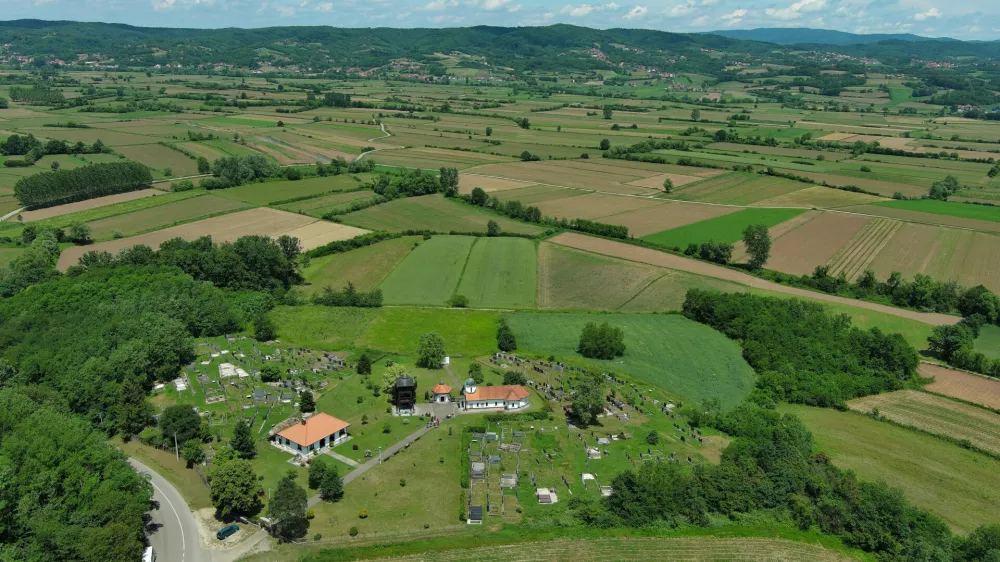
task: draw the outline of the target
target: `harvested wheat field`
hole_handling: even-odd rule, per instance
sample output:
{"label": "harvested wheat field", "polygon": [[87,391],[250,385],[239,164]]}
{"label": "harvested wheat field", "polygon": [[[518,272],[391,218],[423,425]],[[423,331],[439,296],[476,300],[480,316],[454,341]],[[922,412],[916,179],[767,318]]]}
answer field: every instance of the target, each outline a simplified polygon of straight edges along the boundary
{"label": "harvested wheat field", "polygon": [[737,207],[679,202],[666,202],[661,204],[647,208],[598,217],[597,221],[611,224],[627,226],[631,234],[636,238],[733,213],[742,210]]}
{"label": "harvested wheat field", "polygon": [[839,275],[842,271],[850,281],[854,279],[868,268],[877,255],[886,245],[898,229],[902,226],[902,222],[889,219],[876,218],[871,220],[845,245],[832,257],[828,263],[831,275]]}
{"label": "harvested wheat field", "polygon": [[471,193],[475,187],[479,187],[488,193],[498,191],[502,191],[522,188],[535,185],[531,182],[492,177],[473,174],[460,174],[459,179],[459,191],[464,194]]}
{"label": "harvested wheat field", "polygon": [[842,141],[851,137],[854,136],[854,133],[832,133],[819,138],[816,140],[827,141]]}
{"label": "harvested wheat field", "polygon": [[921,363],[918,368],[919,375],[926,378],[933,377],[935,381],[923,387],[928,391],[956,398],[995,409],[1000,409],[1000,381],[986,377],[972,374],[928,363]]}
{"label": "harvested wheat field", "polygon": [[664,181],[669,178],[675,187],[679,187],[705,178],[687,175],[669,173],[665,173],[642,179],[629,182],[630,185],[658,190],[662,190]]}
{"label": "harvested wheat field", "polygon": [[323,221],[318,221],[314,218],[269,208],[256,208],[173,227],[132,237],[109,241],[86,246],[76,246],[66,249],[60,256],[57,266],[62,271],[78,263],[80,256],[89,251],[104,251],[115,253],[124,248],[139,245],[146,245],[156,249],[162,242],[175,238],[191,240],[204,236],[211,236],[214,242],[230,242],[247,235],[262,235],[277,237],[286,234],[295,236],[297,232],[307,238],[301,240],[303,250],[308,250],[331,241],[347,239],[369,232],[359,228]]}
{"label": "harvested wheat field", "polygon": [[27,211],[20,213],[24,222],[28,222],[46,219],[67,214],[96,208],[132,200],[165,194],[164,192],[154,189],[141,190],[106,196],[32,211]]}
{"label": "harvested wheat field", "polygon": [[800,225],[774,241],[771,252],[771,256],[767,264],[768,268],[795,274],[811,274],[817,266],[825,265],[836,253],[856,236],[872,218],[869,217],[833,212],[824,212],[804,224]]}
{"label": "harvested wheat field", "polygon": [[545,201],[549,201],[593,193],[592,191],[574,188],[567,188],[533,184],[526,184],[529,186],[496,192],[490,195],[495,196],[502,201],[515,200],[519,201],[526,205],[535,205],[540,202]]}
{"label": "harvested wheat field", "polygon": [[596,193],[578,196],[536,203],[545,216],[571,219],[575,218],[590,219],[631,211],[652,208],[663,204],[665,202],[646,198],[628,197]]}
{"label": "harvested wheat field", "polygon": [[771,538],[728,538],[701,537],[697,538],[634,538],[564,539],[544,542],[524,543],[447,551],[437,551],[430,556],[426,553],[398,557],[377,559],[387,562],[422,562],[431,559],[442,562],[533,562],[542,560],[563,562],[570,561],[579,562],[653,560],[692,561],[751,561],[760,560],[797,562],[804,560],[819,562],[852,560],[853,558],[816,545]]}
{"label": "harvested wheat field", "polygon": [[889,393],[865,397],[848,402],[848,406],[853,410],[869,413],[876,407],[880,415],[898,423],[932,433],[967,441],[980,448],[1000,454],[1000,415],[992,411],[963,403],[930,393],[913,390],[903,390]]}
{"label": "harvested wheat field", "polygon": [[672,198],[694,201],[738,205],[750,205],[758,202],[801,190],[804,186],[799,182],[782,178],[752,174],[736,173],[725,174],[679,190],[674,194]]}
{"label": "harvested wheat field", "polygon": [[989,232],[1000,233],[1000,222],[918,211],[879,205],[862,205],[854,207],[847,207],[842,210],[880,216],[929,225],[946,226]]}
{"label": "harvested wheat field", "polygon": [[575,233],[563,233],[549,239],[549,242],[594,253],[616,257],[621,259],[663,267],[743,284],[752,287],[817,301],[829,302],[877,311],[934,325],[954,325],[961,319],[956,316],[933,313],[924,313],[848,298],[795,288],[762,280],[740,271],[652,249]]}
{"label": "harvested wheat field", "polygon": [[964,286],[973,286],[981,284],[994,291],[1000,290],[1000,275],[997,275],[996,264],[1000,262],[1000,238],[996,235],[951,228],[908,223],[904,223],[871,262],[871,267],[881,279],[896,271],[901,272],[907,279],[918,273],[924,273],[940,280],[955,281]]}
{"label": "harvested wheat field", "polygon": [[[772,240],[777,240],[794,230],[811,221],[820,215],[821,211],[811,210],[769,228],[769,234]],[[746,261],[747,256],[744,243],[740,240],[734,244],[733,261],[737,263],[742,263]]]}

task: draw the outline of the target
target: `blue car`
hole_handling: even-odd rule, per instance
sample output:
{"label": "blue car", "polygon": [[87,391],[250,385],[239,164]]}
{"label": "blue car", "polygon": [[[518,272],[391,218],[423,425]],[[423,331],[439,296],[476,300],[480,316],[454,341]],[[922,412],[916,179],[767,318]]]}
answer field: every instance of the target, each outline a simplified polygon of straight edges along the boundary
{"label": "blue car", "polygon": [[217,532],[217,540],[224,540],[228,537],[237,532],[240,528],[236,525],[229,525],[224,527]]}

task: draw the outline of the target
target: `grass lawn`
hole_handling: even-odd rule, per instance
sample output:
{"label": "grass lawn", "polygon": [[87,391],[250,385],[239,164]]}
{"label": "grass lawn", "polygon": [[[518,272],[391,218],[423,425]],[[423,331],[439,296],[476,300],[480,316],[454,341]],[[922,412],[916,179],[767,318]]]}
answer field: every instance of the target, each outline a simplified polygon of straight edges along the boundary
{"label": "grass lawn", "polygon": [[558,359],[580,358],[576,351],[580,333],[587,322],[607,322],[624,330],[626,347],[625,357],[611,361],[590,361],[602,370],[623,372],[660,387],[682,400],[699,401],[717,397],[725,407],[734,406],[748,396],[753,384],[753,371],[743,359],[738,344],[712,329],[677,315],[655,314],[609,314],[537,313],[519,312],[509,315],[510,324],[518,340],[519,350],[556,354]]}
{"label": "grass lawn", "polygon": [[454,293],[459,283],[471,249],[477,238],[464,236],[437,236],[423,242],[408,255],[385,279],[380,286],[384,294],[384,302],[388,304],[443,305]]}
{"label": "grass lawn", "polygon": [[25,250],[24,248],[0,248],[0,267],[5,267],[9,266],[10,262],[14,259],[21,255]]}
{"label": "grass lawn", "polygon": [[975,350],[989,357],[996,359],[1000,359],[1000,327],[990,324],[986,324],[981,328],[979,337],[975,340],[974,344]]}
{"label": "grass lawn", "polygon": [[863,480],[883,480],[902,490],[913,503],[940,516],[958,533],[967,533],[980,525],[1000,522],[1000,515],[995,508],[1000,499],[1000,461],[931,436],[854,413],[802,406],[783,406],[780,410],[797,415],[814,435],[817,449],[829,455],[837,466],[854,471]]}
{"label": "grass lawn", "polygon": [[995,222],[1000,222],[1000,208],[996,207],[957,202],[942,201],[927,199],[919,200],[896,200],[871,203],[873,205],[898,209],[923,212],[932,214],[943,215],[980,220]]}
{"label": "grass lawn", "polygon": [[771,227],[794,217],[805,211],[804,209],[782,209],[750,208],[734,213],[660,232],[643,237],[647,241],[669,247],[677,246],[683,249],[690,243],[701,243],[711,241],[733,243],[742,239],[743,231],[747,226],[755,224],[764,224]]}
{"label": "grass lawn", "polygon": [[313,259],[303,273],[308,285],[303,288],[309,293],[319,293],[326,287],[331,287],[335,290],[341,290],[350,281],[361,291],[368,291],[378,286],[399,262],[409,254],[421,237],[405,237],[382,242],[347,252]]}
{"label": "grass lawn", "polygon": [[260,478],[260,484],[266,493],[271,489],[275,489],[279,481],[290,471],[295,471],[297,478],[297,483],[302,487],[307,487],[307,470],[299,465],[287,462],[292,458],[291,454],[282,451],[269,444],[264,440],[258,440],[257,445],[258,454],[251,462],[255,472]]}
{"label": "grass lawn", "polygon": [[283,342],[317,349],[334,350],[351,349],[375,320],[385,310],[316,306],[279,306],[270,313],[270,317],[275,321],[279,338]]}
{"label": "grass lawn", "polygon": [[[443,427],[431,431],[411,446],[346,486],[344,498],[338,503],[323,502],[315,508],[316,517],[311,521],[309,534],[321,533],[324,537],[347,536],[351,527],[357,527],[360,533],[419,530],[427,525],[432,528],[459,524],[461,453],[461,432],[456,428],[452,435]],[[360,509],[368,510],[368,518],[359,518]],[[401,479],[405,480],[405,486],[400,485]]]}
{"label": "grass lawn", "polygon": [[167,480],[178,490],[188,503],[191,508],[195,510],[212,506],[209,489],[205,485],[197,473],[192,469],[187,468],[184,459],[178,461],[174,454],[168,452],[143,445],[134,439],[125,444],[117,438],[113,443],[129,456],[138,460],[155,471]]}
{"label": "grass lawn", "polygon": [[343,223],[373,230],[390,230],[394,231],[417,230],[428,230],[445,233],[450,232],[486,232],[487,225],[490,220],[496,221],[503,231],[533,234],[541,232],[541,228],[487,212],[468,205],[449,200],[440,195],[428,195],[399,199],[342,216]]}
{"label": "grass lawn", "polygon": [[534,308],[536,303],[537,266],[536,243],[531,240],[516,238],[478,238],[472,248],[456,293],[468,296],[471,306],[491,308]]}

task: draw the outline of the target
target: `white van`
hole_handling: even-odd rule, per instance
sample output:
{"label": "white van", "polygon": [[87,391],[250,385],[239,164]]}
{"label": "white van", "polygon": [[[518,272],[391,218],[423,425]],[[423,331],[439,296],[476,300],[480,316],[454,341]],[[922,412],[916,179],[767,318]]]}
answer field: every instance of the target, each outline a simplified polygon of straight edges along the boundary
{"label": "white van", "polygon": [[152,546],[145,548],[142,560],[142,562],[156,562],[156,555]]}

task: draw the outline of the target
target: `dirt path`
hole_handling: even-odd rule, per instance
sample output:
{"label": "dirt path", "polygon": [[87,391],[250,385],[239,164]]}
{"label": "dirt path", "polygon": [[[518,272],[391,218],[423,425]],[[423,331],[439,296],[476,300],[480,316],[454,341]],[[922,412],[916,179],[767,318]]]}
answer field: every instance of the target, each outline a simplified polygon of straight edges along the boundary
{"label": "dirt path", "polygon": [[755,288],[777,292],[808,299],[842,304],[893,315],[934,325],[952,325],[961,321],[960,317],[942,314],[917,312],[884,305],[791,287],[760,279],[739,271],[651,249],[575,233],[563,233],[548,240],[560,245],[619,258],[735,282]]}

